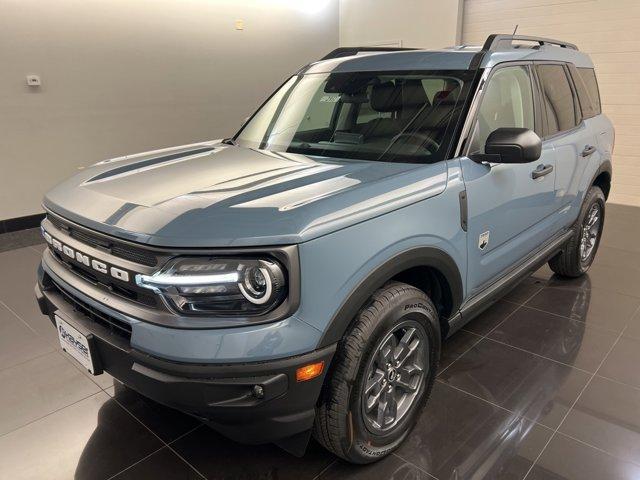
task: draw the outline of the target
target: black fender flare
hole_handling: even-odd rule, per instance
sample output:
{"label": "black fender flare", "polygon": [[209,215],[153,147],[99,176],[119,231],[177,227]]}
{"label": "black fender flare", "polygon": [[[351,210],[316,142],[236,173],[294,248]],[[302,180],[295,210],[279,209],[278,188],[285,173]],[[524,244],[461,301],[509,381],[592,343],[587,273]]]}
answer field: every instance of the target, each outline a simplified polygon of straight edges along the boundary
{"label": "black fender flare", "polygon": [[602,162],[599,167],[593,175],[587,187],[587,189],[591,187],[594,183],[596,179],[599,175],[603,173],[607,173],[612,181],[613,176],[612,169],[612,165],[611,161],[607,159]]}
{"label": "black fender flare", "polygon": [[462,278],[458,266],[450,255],[441,249],[434,247],[416,247],[401,252],[388,259],[368,274],[347,296],[337,311],[333,316],[319,343],[318,348],[338,342],[343,336],[351,322],[370,296],[392,278],[403,271],[416,267],[431,267],[437,269],[445,278],[449,284],[452,296],[452,315],[458,311],[462,302],[463,292]]}

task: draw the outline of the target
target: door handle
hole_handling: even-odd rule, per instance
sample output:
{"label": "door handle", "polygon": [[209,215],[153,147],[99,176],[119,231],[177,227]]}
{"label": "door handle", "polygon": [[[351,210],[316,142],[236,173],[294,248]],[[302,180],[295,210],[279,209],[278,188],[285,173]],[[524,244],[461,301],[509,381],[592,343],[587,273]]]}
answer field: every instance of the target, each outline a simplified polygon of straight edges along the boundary
{"label": "door handle", "polygon": [[548,164],[550,165],[539,165],[531,174],[533,180],[537,179],[545,176],[552,172],[554,168],[553,165]]}
{"label": "door handle", "polygon": [[587,157],[594,153],[596,151],[596,147],[594,146],[588,145],[587,144],[581,153],[582,158],[583,157]]}

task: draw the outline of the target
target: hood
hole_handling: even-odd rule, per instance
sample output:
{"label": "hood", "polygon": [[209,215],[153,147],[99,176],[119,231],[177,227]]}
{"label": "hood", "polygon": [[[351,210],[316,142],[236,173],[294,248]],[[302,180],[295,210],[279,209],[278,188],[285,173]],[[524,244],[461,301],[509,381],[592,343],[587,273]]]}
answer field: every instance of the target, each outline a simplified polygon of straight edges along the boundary
{"label": "hood", "polygon": [[142,155],[103,162],[85,170],[59,185],[46,195],[43,205],[49,210],[86,227],[135,242],[168,247],[209,247],[275,245],[300,243],[443,192],[446,184],[446,162],[430,165],[402,164],[366,161],[327,159],[287,153],[279,153],[214,143]]}

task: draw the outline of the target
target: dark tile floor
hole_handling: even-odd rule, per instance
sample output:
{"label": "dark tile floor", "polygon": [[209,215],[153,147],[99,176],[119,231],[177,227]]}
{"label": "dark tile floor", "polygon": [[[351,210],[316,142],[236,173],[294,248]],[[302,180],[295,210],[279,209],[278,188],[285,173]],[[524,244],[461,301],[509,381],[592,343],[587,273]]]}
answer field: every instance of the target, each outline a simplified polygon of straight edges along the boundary
{"label": "dark tile floor", "polygon": [[396,453],[373,466],[355,467],[338,460],[313,442],[304,458],[295,458],[270,445],[245,447],[229,441],[185,415],[151,402],[115,382],[107,375],[90,377],[60,351],[53,327],[39,313],[33,299],[34,272],[42,249],[33,233],[0,238],[0,293],[0,478],[15,479],[198,478],[225,479],[459,479],[640,479],[640,242],[640,209],[609,205],[605,233],[598,257],[587,277],[571,281],[556,278],[544,267],[445,344],[438,380],[417,427]]}

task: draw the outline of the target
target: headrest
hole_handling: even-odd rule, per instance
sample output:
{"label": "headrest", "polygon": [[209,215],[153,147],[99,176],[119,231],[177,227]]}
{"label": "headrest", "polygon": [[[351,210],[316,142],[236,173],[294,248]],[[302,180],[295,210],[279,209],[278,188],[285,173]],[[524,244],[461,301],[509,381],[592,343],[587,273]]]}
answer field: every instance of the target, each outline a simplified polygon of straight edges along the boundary
{"label": "headrest", "polygon": [[[457,99],[458,93],[457,88],[452,90],[443,90],[436,93],[433,98],[433,104],[450,104],[455,103]],[[457,92],[454,95],[453,92]]]}
{"label": "headrest", "polygon": [[428,98],[421,81],[416,79],[403,81],[402,87],[403,107],[416,108],[422,108],[426,103],[427,107],[430,105]]}
{"label": "headrest", "polygon": [[382,83],[373,86],[371,94],[370,105],[373,110],[380,112],[393,112],[401,110],[402,106],[402,90],[391,81]]}
{"label": "headrest", "polygon": [[369,102],[366,92],[362,92],[356,93],[351,94],[347,93],[342,93],[340,97],[342,103],[365,103]]}

